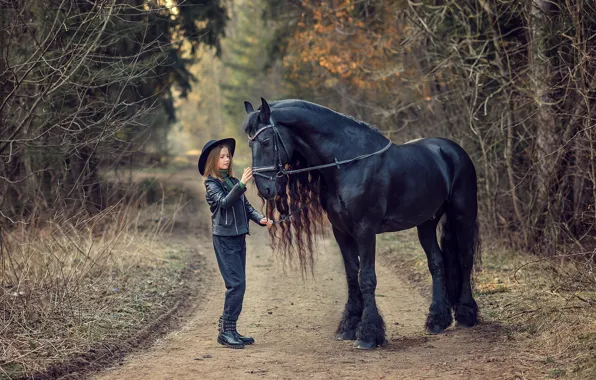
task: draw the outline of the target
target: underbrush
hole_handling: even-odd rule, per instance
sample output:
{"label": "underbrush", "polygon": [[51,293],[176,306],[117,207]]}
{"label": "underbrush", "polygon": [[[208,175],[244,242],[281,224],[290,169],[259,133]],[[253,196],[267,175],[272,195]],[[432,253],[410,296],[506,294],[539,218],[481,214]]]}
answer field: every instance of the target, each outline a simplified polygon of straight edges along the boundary
{"label": "underbrush", "polygon": [[[189,213],[196,217],[197,209],[193,199],[177,187],[168,187],[150,178],[145,178],[126,191],[126,196],[119,194],[113,205],[94,215],[67,218],[58,216],[44,222],[43,227],[35,228],[23,225],[1,234],[0,287],[0,379],[27,377],[68,361],[80,354],[88,355],[100,347],[129,338],[160,315],[168,311],[178,302],[177,295],[186,287],[185,276],[188,271],[198,271],[196,258],[191,266],[188,261],[197,252],[181,239],[168,238],[175,227],[187,223]],[[113,189],[116,194],[124,189]]]}
{"label": "underbrush", "polygon": [[[475,276],[475,296],[480,308],[482,323],[498,324],[503,327],[508,339],[524,345],[530,355],[534,355],[534,365],[538,365],[551,378],[569,378],[592,379],[596,377],[596,272],[590,254],[565,255],[547,258],[505,249],[498,243],[491,244],[484,239],[481,265]],[[418,242],[415,230],[379,235],[377,241],[379,254],[388,259],[390,263],[404,270],[408,277],[425,295],[430,296],[430,274],[428,270],[426,257]]]}

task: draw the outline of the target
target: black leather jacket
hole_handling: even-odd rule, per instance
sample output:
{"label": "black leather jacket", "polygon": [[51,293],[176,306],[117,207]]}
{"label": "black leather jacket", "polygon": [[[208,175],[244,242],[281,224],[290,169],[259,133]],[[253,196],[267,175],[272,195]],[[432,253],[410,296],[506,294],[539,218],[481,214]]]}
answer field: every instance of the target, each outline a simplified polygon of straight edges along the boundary
{"label": "black leather jacket", "polygon": [[245,196],[246,187],[241,186],[238,179],[230,177],[234,187],[229,191],[222,181],[210,176],[205,180],[206,192],[206,198],[212,213],[212,234],[222,236],[235,236],[243,234],[249,234],[249,218],[259,225],[263,226],[258,222],[265,217],[252,207]]}

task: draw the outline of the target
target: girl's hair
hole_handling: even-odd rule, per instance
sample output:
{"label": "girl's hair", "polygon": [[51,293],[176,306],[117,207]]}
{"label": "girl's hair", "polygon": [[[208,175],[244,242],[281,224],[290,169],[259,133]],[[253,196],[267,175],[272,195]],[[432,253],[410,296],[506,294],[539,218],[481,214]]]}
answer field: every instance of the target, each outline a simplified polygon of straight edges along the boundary
{"label": "girl's hair", "polygon": [[228,175],[233,178],[232,159],[231,150],[229,146],[225,144],[220,144],[211,149],[206,162],[204,174],[205,179],[209,176],[218,178],[222,178],[221,177],[218,165],[220,153],[223,148],[227,148],[230,153],[230,163],[228,171]]}

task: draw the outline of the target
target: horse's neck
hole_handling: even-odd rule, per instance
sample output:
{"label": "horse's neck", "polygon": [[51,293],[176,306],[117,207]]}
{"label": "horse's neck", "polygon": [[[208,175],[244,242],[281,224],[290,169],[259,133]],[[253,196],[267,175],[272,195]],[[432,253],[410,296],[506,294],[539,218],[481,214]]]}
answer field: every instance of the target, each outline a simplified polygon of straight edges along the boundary
{"label": "horse's neck", "polygon": [[[292,114],[286,114],[284,119],[278,117],[274,118],[283,124],[289,129],[295,148],[307,161],[307,166],[311,167],[333,163],[337,159],[338,161],[351,159],[361,155],[376,152],[387,145],[388,140],[379,133],[351,121],[318,119],[311,117],[303,117],[299,112]],[[339,171],[334,167],[319,170],[324,179],[326,190],[334,195],[342,176],[338,176]]]}
{"label": "horse's neck", "polygon": [[383,136],[367,127],[364,127],[350,121],[342,123],[326,123],[323,121],[315,125],[309,120],[302,120],[289,127],[294,137],[294,142],[298,150],[309,162],[310,166],[322,165],[334,162],[335,159],[340,160],[350,159],[360,155],[374,152],[384,147],[388,140]]}

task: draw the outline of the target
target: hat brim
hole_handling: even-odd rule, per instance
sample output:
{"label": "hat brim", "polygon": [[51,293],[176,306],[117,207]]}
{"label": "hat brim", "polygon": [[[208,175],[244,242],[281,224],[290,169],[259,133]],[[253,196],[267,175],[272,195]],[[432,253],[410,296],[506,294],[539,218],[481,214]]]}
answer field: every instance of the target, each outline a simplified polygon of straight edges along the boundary
{"label": "hat brim", "polygon": [[202,151],[198,161],[198,169],[201,175],[204,175],[205,168],[207,161],[207,159],[212,149],[218,146],[223,144],[228,146],[230,150],[230,156],[234,157],[233,156],[235,151],[236,142],[234,138],[226,138],[218,140],[212,140],[205,144]]}

